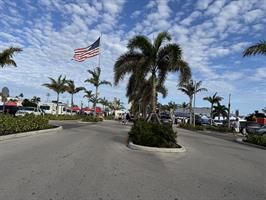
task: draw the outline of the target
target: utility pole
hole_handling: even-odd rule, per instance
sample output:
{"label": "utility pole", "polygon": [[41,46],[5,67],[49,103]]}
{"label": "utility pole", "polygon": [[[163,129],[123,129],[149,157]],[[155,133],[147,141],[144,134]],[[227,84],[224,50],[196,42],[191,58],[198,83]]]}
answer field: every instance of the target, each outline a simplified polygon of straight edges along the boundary
{"label": "utility pole", "polygon": [[230,103],[231,99],[231,94],[229,94],[229,98],[228,107],[228,115],[227,120],[228,124],[228,128],[230,128],[230,113],[231,101]]}

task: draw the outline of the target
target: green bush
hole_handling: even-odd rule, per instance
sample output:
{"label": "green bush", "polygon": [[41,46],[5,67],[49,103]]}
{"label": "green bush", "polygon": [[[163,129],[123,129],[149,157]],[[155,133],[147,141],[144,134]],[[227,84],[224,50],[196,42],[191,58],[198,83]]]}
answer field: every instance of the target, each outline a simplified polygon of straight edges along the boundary
{"label": "green bush", "polygon": [[264,136],[253,134],[249,134],[246,139],[245,141],[251,143],[259,145],[264,146],[266,147],[266,138],[265,134]]}
{"label": "green bush", "polygon": [[114,120],[114,116],[112,115],[108,115],[110,116],[106,116],[105,115],[104,120]]}
{"label": "green bush", "polygon": [[203,131],[204,129],[204,127],[202,126],[197,125],[195,126],[189,124],[183,123],[179,125],[181,126],[179,127],[186,129],[196,131]]}
{"label": "green bush", "polygon": [[44,118],[47,118],[49,120],[78,120],[82,118],[82,116],[80,115],[57,115],[59,116],[49,114],[44,116],[46,117]]}
{"label": "green bush", "polygon": [[6,135],[16,133],[31,131],[45,129],[51,128],[52,126],[48,124],[48,119],[43,117],[44,116],[27,115],[19,117],[14,117],[9,115],[5,115],[1,114],[0,117],[0,135]]}
{"label": "green bush", "polygon": [[103,121],[103,118],[96,116],[98,117],[90,116],[83,116],[82,121],[87,122],[98,122]]}
{"label": "green bush", "polygon": [[180,124],[180,127],[186,129],[196,131],[207,131],[205,130],[214,131],[226,133],[227,132],[232,132],[232,129],[230,129],[226,127],[222,127],[210,126],[211,125],[207,126],[202,126],[198,125],[194,126],[189,124]]}
{"label": "green bush", "polygon": [[180,144],[179,146],[176,142],[177,133],[173,131],[172,126],[159,124],[151,123],[147,122],[142,119],[138,119],[134,124],[131,129],[129,133],[129,139],[135,144],[146,146],[154,147],[175,148],[180,148]]}

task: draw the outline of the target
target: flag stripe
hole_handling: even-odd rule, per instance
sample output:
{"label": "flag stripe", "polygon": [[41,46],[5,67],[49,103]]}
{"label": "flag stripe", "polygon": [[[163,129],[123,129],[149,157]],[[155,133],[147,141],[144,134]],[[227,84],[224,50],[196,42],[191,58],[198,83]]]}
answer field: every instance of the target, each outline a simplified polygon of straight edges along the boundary
{"label": "flag stripe", "polygon": [[73,59],[76,61],[81,62],[89,58],[93,57],[97,55],[99,55],[100,51],[100,47],[99,49],[100,43],[100,38],[98,38],[95,42],[87,47],[83,48],[80,48],[74,49],[74,54]]}

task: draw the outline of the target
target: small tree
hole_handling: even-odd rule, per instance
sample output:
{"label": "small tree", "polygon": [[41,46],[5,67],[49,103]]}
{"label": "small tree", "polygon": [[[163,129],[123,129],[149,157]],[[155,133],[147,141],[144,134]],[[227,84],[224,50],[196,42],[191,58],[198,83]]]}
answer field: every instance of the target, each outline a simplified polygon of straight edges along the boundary
{"label": "small tree", "polygon": [[59,98],[60,94],[65,92],[66,90],[66,77],[62,77],[62,75],[60,75],[57,80],[53,79],[54,78],[49,77],[50,81],[50,83],[46,83],[42,85],[54,91],[55,93],[56,91],[57,97],[57,103],[56,114],[58,117],[59,109]]}

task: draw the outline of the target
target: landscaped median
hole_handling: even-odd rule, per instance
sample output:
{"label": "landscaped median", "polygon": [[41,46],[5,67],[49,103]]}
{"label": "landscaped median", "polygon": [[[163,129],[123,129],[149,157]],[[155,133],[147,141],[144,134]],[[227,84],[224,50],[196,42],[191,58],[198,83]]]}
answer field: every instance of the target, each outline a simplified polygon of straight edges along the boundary
{"label": "landscaped median", "polygon": [[180,126],[178,127],[193,131],[212,131],[224,133],[231,133],[233,132],[232,129],[230,129],[226,127],[219,127],[208,125],[204,126],[196,125],[195,126],[188,124],[180,124]]}
{"label": "landscaped median", "polygon": [[138,119],[134,124],[131,129],[129,133],[129,142],[128,146],[133,149],[138,150],[150,151],[159,152],[184,152],[185,150],[181,145],[177,144],[177,133],[173,130],[172,126],[155,123],[148,122],[142,119]]}
{"label": "landscaped median", "polygon": [[8,139],[14,136],[17,137],[16,135],[26,136],[27,135],[31,135],[38,132],[44,132],[45,130],[49,131],[50,130],[59,130],[60,128],[61,127],[56,127],[49,124],[49,120],[43,116],[27,115],[19,117],[15,117],[8,115],[2,115],[4,114],[0,115],[0,140]]}
{"label": "landscaped median", "polygon": [[249,134],[246,138],[238,138],[235,140],[239,143],[245,144],[250,146],[257,147],[264,149],[266,149],[266,136],[264,135]]}

